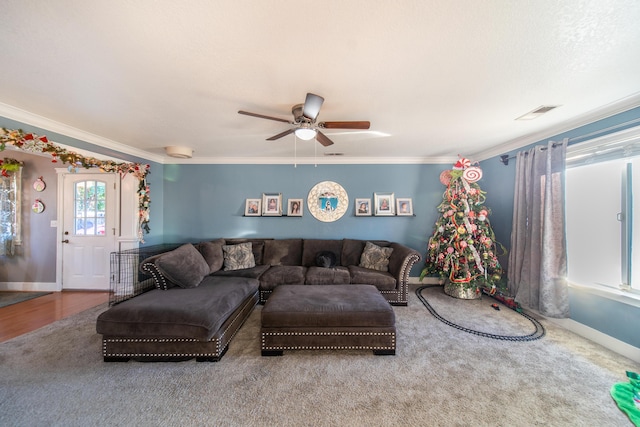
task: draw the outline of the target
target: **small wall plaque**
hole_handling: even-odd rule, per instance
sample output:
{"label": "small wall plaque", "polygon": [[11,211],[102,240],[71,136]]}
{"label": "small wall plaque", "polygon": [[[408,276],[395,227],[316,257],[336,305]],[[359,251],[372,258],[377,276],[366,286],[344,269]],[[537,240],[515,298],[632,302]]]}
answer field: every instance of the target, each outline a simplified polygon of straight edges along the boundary
{"label": "small wall plaque", "polygon": [[43,180],[43,178],[41,175],[33,184],[34,191],[41,192],[46,188],[46,184]]}
{"label": "small wall plaque", "polygon": [[38,214],[42,213],[45,209],[45,207],[43,203],[38,199],[36,199],[32,206],[32,209],[34,213]]}

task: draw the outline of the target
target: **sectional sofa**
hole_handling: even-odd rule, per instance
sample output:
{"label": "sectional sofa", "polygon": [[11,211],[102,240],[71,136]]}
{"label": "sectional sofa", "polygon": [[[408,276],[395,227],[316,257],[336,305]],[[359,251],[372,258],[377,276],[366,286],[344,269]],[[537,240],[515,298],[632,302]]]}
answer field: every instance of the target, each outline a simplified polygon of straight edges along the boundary
{"label": "sectional sofa", "polygon": [[277,286],[295,285],[372,284],[391,305],[406,305],[410,270],[421,258],[417,251],[395,242],[351,239],[330,240],[326,239],[222,239],[184,244],[173,250],[155,255],[142,261],[139,269],[154,278],[155,288],[113,306],[99,316],[96,331],[102,335],[104,361],[125,361],[130,359],[160,361],[191,359],[217,361],[222,357],[229,343],[258,302],[264,303]]}

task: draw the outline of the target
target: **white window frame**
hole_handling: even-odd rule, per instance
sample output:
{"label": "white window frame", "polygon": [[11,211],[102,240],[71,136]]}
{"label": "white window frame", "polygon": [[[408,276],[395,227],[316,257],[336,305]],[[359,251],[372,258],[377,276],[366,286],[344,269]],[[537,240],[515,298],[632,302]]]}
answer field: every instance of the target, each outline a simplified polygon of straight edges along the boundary
{"label": "white window frame", "polygon": [[[567,168],[579,167],[596,162],[618,159],[633,158],[640,157],[640,126],[609,134],[584,142],[571,145],[567,148]],[[619,289],[610,286],[569,282],[570,286],[607,298],[635,306],[640,308],[640,289],[630,287],[632,271],[631,267],[632,251],[631,242],[627,240],[631,235],[632,223],[623,220],[632,216],[632,205],[623,203],[621,207],[621,217],[623,226],[621,230],[622,245],[621,266],[621,277],[623,282]],[[631,200],[632,193],[630,188],[621,185],[622,200]],[[629,167],[626,172],[629,179],[622,181],[627,183],[631,178]],[[640,265],[635,270],[635,276],[640,276]],[[640,231],[640,222],[635,228]],[[640,194],[640,189],[636,189],[637,194]]]}

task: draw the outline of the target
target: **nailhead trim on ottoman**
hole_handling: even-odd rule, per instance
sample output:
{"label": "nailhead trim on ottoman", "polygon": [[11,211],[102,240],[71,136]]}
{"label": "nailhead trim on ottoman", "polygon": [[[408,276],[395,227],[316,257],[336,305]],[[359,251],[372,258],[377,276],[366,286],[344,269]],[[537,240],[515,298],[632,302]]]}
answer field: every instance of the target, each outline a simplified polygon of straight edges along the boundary
{"label": "nailhead trim on ottoman", "polygon": [[267,301],[262,311],[261,348],[263,356],[282,355],[284,350],[371,350],[377,355],[395,355],[396,339],[395,317],[392,307],[373,285],[284,285],[276,288]]}

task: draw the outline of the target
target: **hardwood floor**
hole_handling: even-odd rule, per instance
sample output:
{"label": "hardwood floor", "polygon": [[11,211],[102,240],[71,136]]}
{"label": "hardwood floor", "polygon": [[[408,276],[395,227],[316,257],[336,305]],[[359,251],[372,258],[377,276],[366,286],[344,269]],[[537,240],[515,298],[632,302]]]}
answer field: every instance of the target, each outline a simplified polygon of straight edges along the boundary
{"label": "hardwood floor", "polygon": [[48,324],[104,303],[108,302],[109,292],[73,291],[52,292],[53,293],[16,304],[0,308],[0,343],[15,337],[42,327]]}

